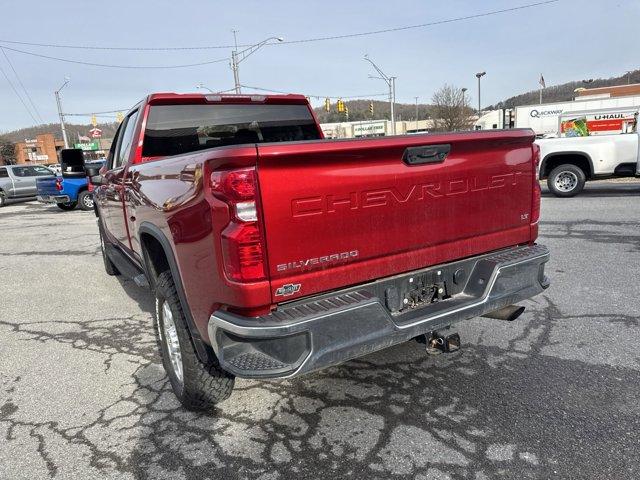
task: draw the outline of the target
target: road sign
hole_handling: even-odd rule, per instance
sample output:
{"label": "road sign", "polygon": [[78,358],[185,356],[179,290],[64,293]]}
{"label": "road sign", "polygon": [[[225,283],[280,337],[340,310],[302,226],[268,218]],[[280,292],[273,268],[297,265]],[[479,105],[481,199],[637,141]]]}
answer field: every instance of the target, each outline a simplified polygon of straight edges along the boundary
{"label": "road sign", "polygon": [[78,143],[74,144],[74,148],[78,149],[82,149],[84,151],[95,151],[100,149],[100,146],[97,140],[93,142],[86,142]]}
{"label": "road sign", "polygon": [[92,138],[101,138],[102,134],[102,130],[98,128],[94,128],[90,130],[89,133]]}

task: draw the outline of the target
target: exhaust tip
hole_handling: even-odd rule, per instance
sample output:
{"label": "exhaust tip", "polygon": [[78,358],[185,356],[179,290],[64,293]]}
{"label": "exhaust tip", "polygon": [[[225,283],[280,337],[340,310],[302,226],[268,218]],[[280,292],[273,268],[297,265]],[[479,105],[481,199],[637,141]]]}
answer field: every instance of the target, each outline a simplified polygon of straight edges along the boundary
{"label": "exhaust tip", "polygon": [[513,305],[509,305],[497,310],[483,314],[482,317],[490,318],[508,321],[513,321],[520,317],[525,310],[524,306]]}

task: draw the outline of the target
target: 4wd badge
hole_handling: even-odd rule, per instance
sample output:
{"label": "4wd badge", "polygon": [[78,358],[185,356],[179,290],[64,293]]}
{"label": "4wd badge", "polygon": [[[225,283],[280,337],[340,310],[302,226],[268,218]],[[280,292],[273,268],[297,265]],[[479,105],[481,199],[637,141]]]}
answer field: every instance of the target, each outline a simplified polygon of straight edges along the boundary
{"label": "4wd badge", "polygon": [[301,285],[302,284],[286,284],[277,289],[275,293],[275,296],[289,296],[294,294],[300,291]]}

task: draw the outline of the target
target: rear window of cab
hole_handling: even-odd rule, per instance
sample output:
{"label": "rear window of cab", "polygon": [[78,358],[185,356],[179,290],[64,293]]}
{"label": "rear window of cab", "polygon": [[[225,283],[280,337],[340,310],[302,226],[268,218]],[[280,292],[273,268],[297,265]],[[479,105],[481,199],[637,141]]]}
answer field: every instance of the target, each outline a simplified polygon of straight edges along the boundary
{"label": "rear window of cab", "polygon": [[230,105],[209,104],[205,105],[152,105],[149,110],[144,136],[142,157],[160,157],[183,154],[216,147],[232,145],[271,142],[315,140],[320,138],[318,128],[307,105],[285,104],[236,104]]}

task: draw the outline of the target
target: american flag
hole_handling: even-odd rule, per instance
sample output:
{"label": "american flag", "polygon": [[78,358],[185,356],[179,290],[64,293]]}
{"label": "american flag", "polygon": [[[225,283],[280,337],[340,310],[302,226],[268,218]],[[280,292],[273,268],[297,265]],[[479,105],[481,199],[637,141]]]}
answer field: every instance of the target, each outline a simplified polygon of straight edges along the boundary
{"label": "american flag", "polygon": [[542,88],[546,88],[546,84],[543,75],[541,74],[540,76],[539,83]]}

